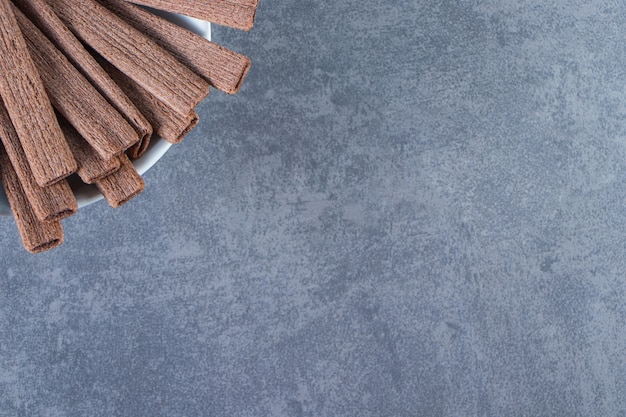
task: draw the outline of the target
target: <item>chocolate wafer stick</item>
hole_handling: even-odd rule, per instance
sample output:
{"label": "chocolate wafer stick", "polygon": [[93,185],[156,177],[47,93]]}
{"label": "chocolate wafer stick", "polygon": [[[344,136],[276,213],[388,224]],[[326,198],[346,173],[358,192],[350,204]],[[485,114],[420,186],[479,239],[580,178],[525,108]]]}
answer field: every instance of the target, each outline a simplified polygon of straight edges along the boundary
{"label": "chocolate wafer stick", "polygon": [[171,143],[179,143],[185,137],[187,133],[197,125],[198,121],[198,117],[193,109],[189,114],[183,115],[176,112],[128,77],[113,66],[100,57],[96,57],[101,65],[142,112],[152,125],[156,134]]}
{"label": "chocolate wafer stick", "polygon": [[257,7],[258,5],[258,0],[225,0],[230,3],[238,4],[246,6]]}
{"label": "chocolate wafer stick", "polygon": [[95,183],[97,187],[104,196],[109,205],[114,208],[119,207],[139,194],[144,190],[145,184],[142,178],[138,173],[129,159],[125,154],[119,156],[121,165],[119,170],[110,175],[99,180]]}
{"label": "chocolate wafer stick", "polygon": [[24,39],[21,34],[9,0],[0,0],[0,95],[3,99],[36,180],[39,185],[44,186],[54,183],[74,172],[77,167],[70,150],[61,132],[37,70],[30,56]]}
{"label": "chocolate wafer stick", "polygon": [[76,129],[104,159],[109,159],[127,149],[139,141],[137,133],[117,111],[100,94],[92,85],[21,11],[15,7],[14,12],[27,44],[36,67],[40,74],[45,88],[53,105]]}
{"label": "chocolate wafer stick", "polygon": [[111,63],[156,97],[181,114],[188,114],[209,92],[209,84],[166,51],[153,40],[130,25],[94,0],[48,0],[48,2],[65,23],[77,36]]}
{"label": "chocolate wafer stick", "polygon": [[197,18],[221,25],[227,26],[248,31],[253,27],[257,6],[254,1],[239,2],[235,0],[230,1],[218,0],[188,1],[189,0],[130,0],[130,2],[174,13],[178,13]]}
{"label": "chocolate wafer stick", "polygon": [[107,160],[103,159],[80,135],[66,120],[60,118],[59,123],[68,143],[71,148],[79,167],[77,173],[83,182],[88,184],[92,184],[96,181],[111,174],[120,168],[119,158],[115,156]]}
{"label": "chocolate wafer stick", "polygon": [[25,195],[25,193],[17,174],[10,163],[7,162],[7,158],[4,149],[0,146],[0,178],[8,201],[14,216],[24,247],[31,253],[39,253],[61,245],[63,241],[63,230],[60,221],[57,220],[46,222],[39,220]]}
{"label": "chocolate wafer stick", "polygon": [[0,154],[0,164],[10,165],[15,171],[24,192],[25,196],[39,221],[50,222],[64,219],[75,214],[78,208],[76,200],[68,183],[65,179],[46,187],[40,187],[35,183],[31,173],[28,170],[24,171],[23,162],[19,161],[15,163],[12,162],[5,151]]}
{"label": "chocolate wafer stick", "polygon": [[11,164],[16,172],[26,196],[39,220],[44,221],[60,220],[75,214],[78,208],[76,200],[66,180],[61,180],[49,186],[42,187],[37,184],[30,169],[24,152],[4,104],[0,98],[0,137],[6,153],[6,158],[0,160],[0,164]]}
{"label": "chocolate wafer stick", "polygon": [[97,63],[71,31],[67,27],[44,0],[13,0],[14,4],[18,6],[21,10],[52,42],[101,94],[126,120],[135,130],[140,138],[137,144],[130,148],[129,152],[134,159],[142,156],[148,146],[152,133],[152,128],[149,123],[118,86]]}
{"label": "chocolate wafer stick", "polygon": [[234,94],[239,90],[250,67],[250,60],[246,57],[218,45],[194,33],[123,0],[98,0],[104,5],[139,30],[150,36],[182,62],[204,78],[214,87],[229,94]]}

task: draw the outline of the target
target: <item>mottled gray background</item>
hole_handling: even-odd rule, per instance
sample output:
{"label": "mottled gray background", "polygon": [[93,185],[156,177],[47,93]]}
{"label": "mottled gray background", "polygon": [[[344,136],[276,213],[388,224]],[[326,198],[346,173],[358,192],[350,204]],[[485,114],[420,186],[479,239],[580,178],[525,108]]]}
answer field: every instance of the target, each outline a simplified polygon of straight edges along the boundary
{"label": "mottled gray background", "polygon": [[35,257],[24,252],[11,219],[1,219],[0,338],[0,416],[15,416],[626,416],[626,5],[619,1],[263,0],[252,33],[214,27],[214,40],[252,57],[254,65],[243,90],[233,98],[216,92],[199,108],[203,123],[146,175],[147,192],[116,212],[101,202],[65,222],[66,242],[60,249]]}

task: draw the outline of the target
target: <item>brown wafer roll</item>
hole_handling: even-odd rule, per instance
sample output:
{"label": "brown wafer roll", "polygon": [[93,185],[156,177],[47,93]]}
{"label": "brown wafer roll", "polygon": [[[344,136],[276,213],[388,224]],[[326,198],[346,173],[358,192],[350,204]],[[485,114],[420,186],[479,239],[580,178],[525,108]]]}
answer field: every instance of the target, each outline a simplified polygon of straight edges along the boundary
{"label": "brown wafer roll", "polygon": [[77,167],[70,150],[61,132],[37,70],[30,56],[24,39],[19,29],[11,4],[8,0],[0,0],[0,95],[4,101],[37,183],[42,186],[54,183],[74,172]]}
{"label": "brown wafer roll", "polygon": [[179,143],[185,137],[187,133],[197,125],[198,121],[198,116],[193,109],[189,114],[183,115],[176,112],[158,99],[131,79],[103,59],[97,58],[102,66],[117,83],[133,102],[137,106],[152,125],[156,134],[171,143]]}
{"label": "brown wafer roll", "polygon": [[234,94],[239,90],[250,67],[250,60],[246,57],[213,43],[194,33],[123,0],[98,0],[104,5],[139,30],[150,36],[182,62],[209,82],[214,87],[229,94]]}
{"label": "brown wafer roll", "polygon": [[119,158],[115,156],[107,160],[103,159],[81,136],[67,121],[61,118],[59,121],[62,130],[78,164],[78,168],[77,173],[83,182],[88,184],[92,184],[96,181],[113,173],[120,168]]}
{"label": "brown wafer roll", "polygon": [[149,145],[151,141],[152,133],[152,127],[151,127],[149,136],[147,132],[141,137],[140,141],[127,150],[127,154],[133,159],[137,159],[143,156],[147,150]]}
{"label": "brown wafer roll", "polygon": [[77,205],[76,200],[66,180],[61,180],[51,185],[44,187],[39,186],[34,179],[27,162],[25,155],[13,128],[11,124],[7,124],[6,111],[2,105],[0,120],[0,137],[8,155],[6,160],[2,160],[0,163],[9,163],[13,166],[17,173],[25,193],[38,219],[44,221],[60,220],[68,217],[76,213],[77,209]]}
{"label": "brown wafer roll", "polygon": [[130,148],[129,152],[134,158],[138,158],[145,152],[152,134],[152,129],[151,125],[117,85],[97,63],[71,31],[67,27],[44,0],[13,0],[14,4],[36,25],[99,92],[126,120],[134,129],[140,138],[139,142]]}
{"label": "brown wafer roll", "polygon": [[130,25],[94,0],[48,0],[48,2],[63,21],[76,35],[108,61],[156,97],[181,114],[188,114],[209,92],[209,84],[166,51],[153,40]]}
{"label": "brown wafer roll", "polygon": [[178,13],[197,18],[221,25],[227,26],[248,31],[253,27],[257,6],[254,1],[242,1],[207,0],[199,1],[177,0],[130,0],[130,2],[174,13]]}
{"label": "brown wafer roll", "polygon": [[[76,200],[68,183],[65,179],[49,186],[43,187],[38,186],[34,181],[31,173],[24,175],[18,175],[18,179],[26,197],[37,219],[46,222],[62,220],[76,213],[78,208]],[[0,154],[0,164],[10,165],[17,172],[18,168],[23,173],[23,166],[20,166],[20,162],[14,164],[9,158],[4,149]]]}
{"label": "brown wafer roll", "polygon": [[64,237],[61,223],[57,220],[46,222],[39,220],[29,202],[26,196],[17,174],[10,163],[7,163],[6,153],[0,146],[0,160],[4,159],[0,166],[0,178],[20,234],[24,246],[30,253],[37,253],[45,251],[61,245]]}
{"label": "brown wafer roll", "polygon": [[30,168],[16,132],[10,119],[4,104],[0,98],[0,139],[4,145],[0,159],[0,164],[11,164],[17,175],[23,188],[24,192],[38,219],[44,221],[60,220],[75,214],[78,208],[76,200],[66,180],[61,180],[49,186],[42,187],[37,184]]}
{"label": "brown wafer roll", "polygon": [[104,196],[109,205],[114,208],[119,207],[139,194],[144,190],[145,184],[143,179],[138,173],[130,160],[126,155],[122,154],[120,157],[120,169],[110,175],[95,182],[96,186]]}
{"label": "brown wafer roll", "polygon": [[36,67],[40,74],[45,88],[53,105],[76,129],[87,142],[105,159],[109,159],[127,149],[139,141],[137,133],[115,108],[108,103],[93,86],[19,9],[15,8],[14,12],[27,44]]}

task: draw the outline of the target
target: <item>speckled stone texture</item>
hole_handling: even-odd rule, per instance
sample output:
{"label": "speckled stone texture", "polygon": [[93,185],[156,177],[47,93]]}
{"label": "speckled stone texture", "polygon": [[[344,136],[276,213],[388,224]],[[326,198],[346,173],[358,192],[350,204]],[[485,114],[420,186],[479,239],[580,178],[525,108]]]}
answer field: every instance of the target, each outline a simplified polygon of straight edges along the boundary
{"label": "speckled stone texture", "polygon": [[31,257],[21,247],[13,221],[1,218],[0,339],[0,416],[315,416],[497,416],[626,416],[626,4],[617,1],[261,0],[257,26],[249,33],[214,27],[214,40],[252,57],[253,66],[243,90],[232,98],[216,92],[200,107],[201,125],[146,174],[146,193],[116,212],[101,202],[65,222],[67,241],[58,251]]}

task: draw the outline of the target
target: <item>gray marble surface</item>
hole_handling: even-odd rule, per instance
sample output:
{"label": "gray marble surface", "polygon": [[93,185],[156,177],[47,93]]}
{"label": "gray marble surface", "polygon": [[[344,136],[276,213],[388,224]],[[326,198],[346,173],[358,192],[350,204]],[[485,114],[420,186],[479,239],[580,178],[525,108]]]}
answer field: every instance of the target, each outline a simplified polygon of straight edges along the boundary
{"label": "gray marble surface", "polygon": [[249,33],[214,27],[214,41],[251,56],[254,66],[242,91],[234,98],[215,92],[200,108],[201,125],[146,174],[147,192],[116,212],[100,202],[65,222],[66,244],[50,253],[32,257],[22,249],[12,220],[1,218],[0,293],[0,415],[5,416],[541,416],[626,416],[626,41],[626,5],[618,1],[388,0],[261,0],[257,26]]}

